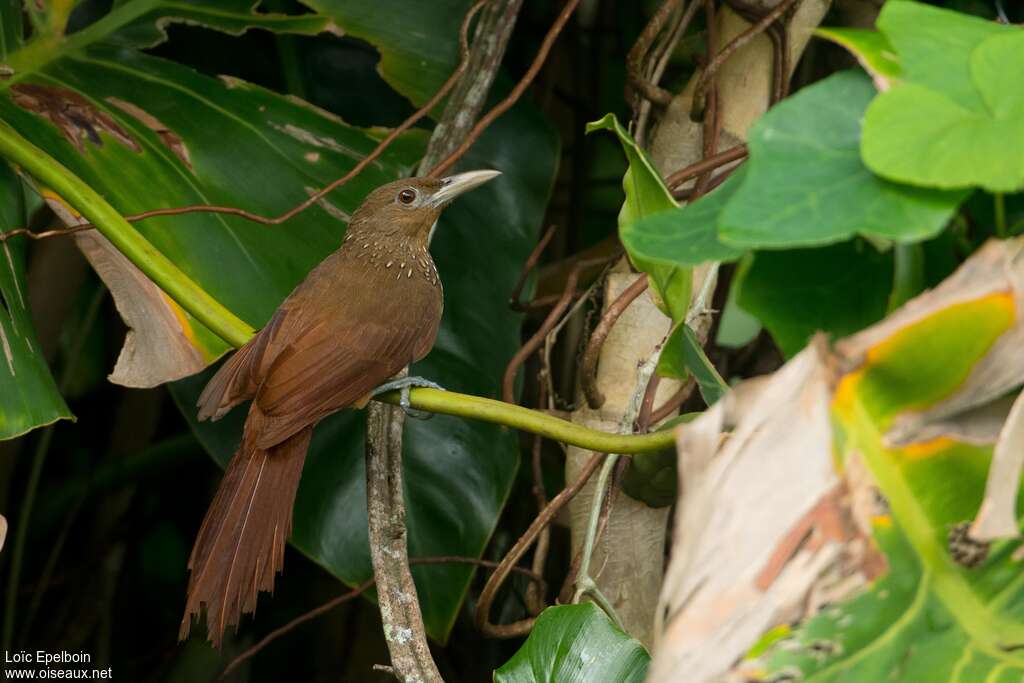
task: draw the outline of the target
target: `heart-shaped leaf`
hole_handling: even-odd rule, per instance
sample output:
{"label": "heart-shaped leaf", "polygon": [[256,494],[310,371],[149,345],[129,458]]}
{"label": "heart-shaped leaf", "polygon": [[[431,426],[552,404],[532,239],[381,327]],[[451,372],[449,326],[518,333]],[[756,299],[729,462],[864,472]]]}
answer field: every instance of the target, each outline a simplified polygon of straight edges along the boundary
{"label": "heart-shaped leaf", "polygon": [[860,159],[861,121],[865,110],[876,94],[870,79],[858,72],[843,72],[804,89],[771,109],[755,123],[750,132],[750,155],[747,176],[723,209],[719,224],[719,238],[730,245],[760,248],[803,246],[836,242],[860,234],[906,241],[922,239],[940,232],[967,193],[963,192],[943,192],[900,185],[873,175]]}
{"label": "heart-shaped leaf", "polygon": [[591,603],[549,607],[538,618],[526,642],[514,656],[493,674],[495,683],[640,683],[645,678],[650,658],[640,643],[615,627],[601,610]]}

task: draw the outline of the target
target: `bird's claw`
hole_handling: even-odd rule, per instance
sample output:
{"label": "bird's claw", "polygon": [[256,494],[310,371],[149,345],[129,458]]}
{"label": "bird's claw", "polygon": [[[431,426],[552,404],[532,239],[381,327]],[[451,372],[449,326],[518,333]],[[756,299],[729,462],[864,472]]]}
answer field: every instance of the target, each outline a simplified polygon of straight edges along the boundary
{"label": "bird's claw", "polygon": [[408,417],[425,420],[434,417],[432,413],[411,408],[409,393],[412,387],[431,388],[444,391],[443,387],[436,383],[419,376],[406,376],[382,384],[373,390],[371,397],[394,390],[400,390],[400,406]]}

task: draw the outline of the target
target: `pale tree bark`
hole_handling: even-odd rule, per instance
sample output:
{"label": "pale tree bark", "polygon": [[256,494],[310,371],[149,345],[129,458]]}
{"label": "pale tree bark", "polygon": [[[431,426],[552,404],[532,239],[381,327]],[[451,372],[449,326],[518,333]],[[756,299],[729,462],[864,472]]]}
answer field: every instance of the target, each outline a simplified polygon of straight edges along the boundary
{"label": "pale tree bark", "polygon": [[[604,531],[595,548],[591,572],[599,589],[615,609],[626,631],[652,649],[655,641],[654,618],[664,567],[668,508],[655,509],[619,491]],[[598,411],[588,408],[583,401],[570,419],[595,429],[615,429],[621,424],[624,411],[635,392],[638,366],[649,358],[670,328],[670,321],[644,293],[626,311],[601,349],[596,384],[607,400]],[[717,82],[721,129],[717,152],[745,141],[749,126],[769,107],[773,76],[772,42],[761,34],[736,51],[717,72]],[[691,120],[691,108],[699,72],[665,109],[653,133],[648,151],[664,177],[703,158],[702,124]],[[793,11],[789,26],[789,67],[792,72],[816,27],[830,7],[830,0],[801,0]],[[594,488],[593,482],[573,500],[570,509],[573,550],[580,548],[585,537]],[[717,45],[719,49],[752,25],[725,7],[716,16]],[[622,272],[611,274],[605,293],[605,307],[639,275]],[[716,269],[708,264],[694,270],[694,298],[703,293],[710,302],[706,278],[714,278]],[[567,480],[572,480],[586,463],[589,452],[569,448],[566,466]],[[712,316],[700,314],[693,317],[695,331],[702,342],[707,338]],[[678,382],[661,381],[655,406],[680,388]],[[776,1],[753,3],[767,11],[779,5]]]}

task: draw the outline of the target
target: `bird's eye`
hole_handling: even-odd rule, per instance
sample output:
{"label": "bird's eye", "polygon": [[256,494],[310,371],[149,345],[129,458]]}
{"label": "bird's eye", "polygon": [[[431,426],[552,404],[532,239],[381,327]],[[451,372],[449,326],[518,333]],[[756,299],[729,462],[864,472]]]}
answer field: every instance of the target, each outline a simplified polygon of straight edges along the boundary
{"label": "bird's eye", "polygon": [[417,193],[414,189],[410,188],[406,188],[401,191],[398,195],[398,200],[403,204],[408,205],[413,203],[417,197]]}

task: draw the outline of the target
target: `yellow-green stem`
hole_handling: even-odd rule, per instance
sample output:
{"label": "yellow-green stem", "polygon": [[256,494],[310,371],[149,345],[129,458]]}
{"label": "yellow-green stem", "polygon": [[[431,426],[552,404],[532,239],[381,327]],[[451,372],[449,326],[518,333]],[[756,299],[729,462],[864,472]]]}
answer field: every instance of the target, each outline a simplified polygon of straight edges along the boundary
{"label": "yellow-green stem", "polygon": [[[614,434],[593,430],[546,413],[497,400],[453,392],[426,388],[415,388],[410,390],[410,405],[414,408],[431,412],[475,419],[520,429],[571,445],[604,453],[639,454],[662,450],[674,447],[674,430],[654,432],[638,435]],[[377,400],[393,404],[399,404],[399,392],[389,392],[378,396]]]}
{"label": "yellow-green stem", "polygon": [[5,122],[0,122],[0,154],[55,191],[61,198],[93,224],[121,252],[183,308],[223,339],[234,346],[242,346],[255,331],[193,281],[131,226],[104,198],[64,166],[24,138]]}

